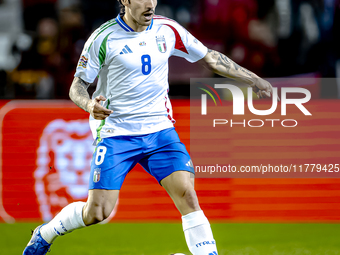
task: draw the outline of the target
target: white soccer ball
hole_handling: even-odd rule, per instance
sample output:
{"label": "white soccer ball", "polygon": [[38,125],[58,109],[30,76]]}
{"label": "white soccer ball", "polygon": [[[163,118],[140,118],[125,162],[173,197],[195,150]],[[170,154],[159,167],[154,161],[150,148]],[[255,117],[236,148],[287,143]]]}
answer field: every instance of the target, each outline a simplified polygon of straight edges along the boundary
{"label": "white soccer ball", "polygon": [[174,254],[170,254],[173,255],[186,255],[182,253],[176,253]]}

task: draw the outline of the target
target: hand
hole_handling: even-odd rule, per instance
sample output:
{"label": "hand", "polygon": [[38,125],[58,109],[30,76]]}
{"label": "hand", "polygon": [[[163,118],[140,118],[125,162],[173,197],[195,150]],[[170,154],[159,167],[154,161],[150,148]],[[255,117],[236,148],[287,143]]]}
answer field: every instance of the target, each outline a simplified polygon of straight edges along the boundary
{"label": "hand", "polygon": [[103,120],[107,118],[113,111],[105,108],[99,103],[102,101],[106,101],[106,99],[104,96],[100,95],[94,99],[89,101],[87,105],[87,110],[91,115],[94,119],[101,120]]}
{"label": "hand", "polygon": [[272,96],[273,88],[272,90],[272,85],[267,81],[261,78],[257,78],[255,83],[252,87],[254,92],[257,94],[258,98],[262,99],[263,98],[269,98]]}

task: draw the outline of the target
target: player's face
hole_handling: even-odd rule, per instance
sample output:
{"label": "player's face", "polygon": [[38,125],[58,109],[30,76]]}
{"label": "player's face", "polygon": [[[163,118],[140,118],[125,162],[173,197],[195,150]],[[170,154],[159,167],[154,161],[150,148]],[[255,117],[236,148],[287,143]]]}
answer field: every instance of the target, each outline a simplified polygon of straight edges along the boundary
{"label": "player's face", "polygon": [[134,23],[135,27],[135,31],[141,30],[141,31],[151,24],[153,16],[155,12],[155,9],[157,5],[157,0],[130,0],[130,3],[126,0],[126,5],[124,4],[127,8],[126,9],[126,14],[130,20]]}

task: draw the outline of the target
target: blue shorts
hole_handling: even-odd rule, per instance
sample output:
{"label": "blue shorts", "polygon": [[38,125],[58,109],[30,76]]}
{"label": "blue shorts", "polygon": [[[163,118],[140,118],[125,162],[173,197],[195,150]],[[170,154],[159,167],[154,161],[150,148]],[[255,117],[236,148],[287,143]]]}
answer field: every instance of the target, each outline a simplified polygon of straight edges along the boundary
{"label": "blue shorts", "polygon": [[138,163],[160,183],[160,181],[175,171],[188,171],[194,173],[193,165],[189,155],[183,143],[181,143],[177,133],[174,128],[170,128],[155,133],[137,136],[120,136],[105,138],[97,144],[91,163],[91,170],[89,188],[90,189],[120,190],[123,182],[128,172]]}

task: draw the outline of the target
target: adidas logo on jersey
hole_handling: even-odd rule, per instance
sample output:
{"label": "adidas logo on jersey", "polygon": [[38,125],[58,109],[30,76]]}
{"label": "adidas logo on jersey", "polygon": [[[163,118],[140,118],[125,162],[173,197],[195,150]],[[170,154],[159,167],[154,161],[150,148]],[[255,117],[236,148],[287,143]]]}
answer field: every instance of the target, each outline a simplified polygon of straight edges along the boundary
{"label": "adidas logo on jersey", "polygon": [[126,45],[125,45],[121,52],[120,53],[120,54],[124,54],[133,53],[131,49]]}

